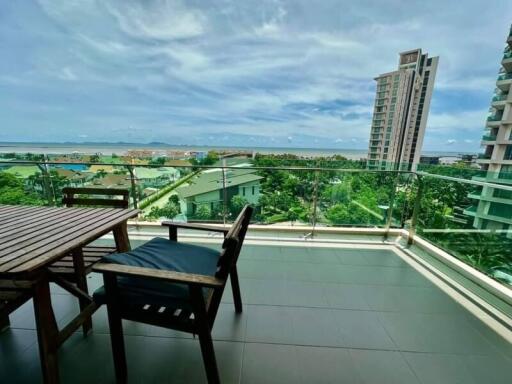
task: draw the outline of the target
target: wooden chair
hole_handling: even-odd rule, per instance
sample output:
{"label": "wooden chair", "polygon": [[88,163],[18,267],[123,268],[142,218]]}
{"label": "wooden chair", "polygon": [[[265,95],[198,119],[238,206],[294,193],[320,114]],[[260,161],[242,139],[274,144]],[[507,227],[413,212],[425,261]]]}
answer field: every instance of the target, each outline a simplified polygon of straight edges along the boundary
{"label": "wooden chair", "polygon": [[[64,206],[71,207],[81,206],[88,207],[123,208],[128,208],[129,204],[129,190],[121,189],[93,188],[78,188],[66,187],[62,189],[63,195],[62,202]],[[68,255],[53,264],[50,270],[69,281],[76,283],[80,278],[80,275],[86,275],[90,273],[94,264],[101,260],[104,256],[116,252],[116,246],[100,246],[86,245],[82,249],[83,273],[77,274],[77,269],[82,269],[82,267],[77,268],[77,262],[72,255]],[[82,263],[79,259],[78,264]]]}
{"label": "wooden chair", "polygon": [[[122,327],[122,319],[130,320],[177,330],[198,335],[208,382],[212,384],[220,382],[211,335],[212,329],[228,277],[230,276],[234,298],[235,312],[242,313],[242,305],[236,265],[253,210],[250,206],[245,206],[236,220],[229,230],[211,226],[165,222],[161,224],[169,227],[169,239],[155,238],[129,253],[108,255],[104,261],[94,266],[93,270],[104,274],[104,286],[95,292],[94,297],[98,304],[106,304],[108,315],[117,383],[125,383],[127,379],[127,369]],[[209,248],[177,242],[177,228],[222,232],[224,236],[221,252]]]}
{"label": "wooden chair", "polygon": [[[98,246],[89,244],[80,249],[77,249],[70,254],[53,263],[49,270],[53,273],[52,280],[63,288],[69,290],[74,288],[68,285],[73,284],[82,291],[88,293],[88,286],[86,276],[92,271],[92,267],[104,257],[117,251],[116,246]],[[62,189],[63,194],[62,203],[68,207],[78,207],[128,208],[129,203],[129,190],[121,189],[93,188],[80,188],[66,187]],[[83,331],[86,335],[92,328],[92,321],[89,319],[83,326]],[[80,309],[83,310],[87,307],[88,301],[83,298],[79,298]]]}

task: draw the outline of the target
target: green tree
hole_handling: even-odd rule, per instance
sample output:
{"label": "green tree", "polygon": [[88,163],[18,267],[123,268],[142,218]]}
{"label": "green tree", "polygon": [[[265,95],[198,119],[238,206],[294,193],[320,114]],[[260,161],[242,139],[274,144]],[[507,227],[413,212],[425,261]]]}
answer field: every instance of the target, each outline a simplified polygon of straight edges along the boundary
{"label": "green tree", "polygon": [[229,206],[229,210],[230,214],[233,218],[237,216],[238,216],[242,209],[248,202],[245,198],[239,195],[234,195],[231,199]]}
{"label": "green tree", "polygon": [[22,180],[17,179],[15,176],[4,172],[0,172],[0,204],[23,205],[43,205],[44,201],[34,193],[26,191]]}
{"label": "green tree", "polygon": [[210,220],[212,217],[212,211],[209,206],[205,204],[202,204],[198,206],[194,216],[198,219],[203,220]]}
{"label": "green tree", "polygon": [[93,154],[95,155],[90,155],[89,158],[89,162],[94,163],[99,163],[100,161],[100,156],[97,154]]}
{"label": "green tree", "polygon": [[154,165],[163,166],[165,164],[166,158],[164,157],[157,157],[159,158],[151,159],[148,164],[150,165]]}

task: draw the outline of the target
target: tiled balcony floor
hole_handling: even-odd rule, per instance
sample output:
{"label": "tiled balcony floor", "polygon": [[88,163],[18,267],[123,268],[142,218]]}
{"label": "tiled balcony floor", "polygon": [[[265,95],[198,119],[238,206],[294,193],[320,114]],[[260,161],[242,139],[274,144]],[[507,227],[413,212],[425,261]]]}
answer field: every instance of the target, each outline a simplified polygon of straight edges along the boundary
{"label": "tiled balcony floor", "polygon": [[[385,249],[359,249],[248,245],[238,263],[245,309],[243,315],[235,316],[229,291],[225,292],[224,300],[214,328],[214,341],[222,383],[395,383],[511,383],[512,346],[393,252]],[[130,383],[206,383],[198,342],[187,335],[139,324],[124,322]],[[59,350],[62,383],[114,383],[113,368],[105,309],[101,308],[94,316],[94,332],[85,339],[78,332]],[[40,383],[40,370],[32,304],[28,303],[12,315],[12,328],[0,335],[0,383]],[[72,297],[55,287],[52,299],[60,322],[71,319],[78,306]],[[91,274],[89,281],[92,289],[102,283],[99,277]]]}

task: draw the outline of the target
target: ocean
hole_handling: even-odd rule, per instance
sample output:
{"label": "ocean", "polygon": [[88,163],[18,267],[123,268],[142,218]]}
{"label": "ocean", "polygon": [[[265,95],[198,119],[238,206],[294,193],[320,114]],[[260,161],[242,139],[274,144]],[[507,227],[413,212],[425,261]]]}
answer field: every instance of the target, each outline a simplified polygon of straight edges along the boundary
{"label": "ocean", "polygon": [[[367,157],[367,149],[314,148],[263,147],[237,147],[215,146],[190,146],[170,145],[161,143],[147,144],[115,143],[28,143],[0,143],[0,153],[14,152],[19,153],[50,154],[70,154],[76,152],[84,154],[91,154],[100,153],[104,155],[108,155],[113,154],[122,155],[131,150],[151,150],[156,152],[168,150],[185,151],[233,150],[248,151],[252,151],[264,154],[278,154],[287,153],[310,157],[318,157],[325,156],[340,155],[353,160],[358,160]],[[445,152],[423,151],[422,154],[431,156],[454,157],[459,155],[463,152]]]}

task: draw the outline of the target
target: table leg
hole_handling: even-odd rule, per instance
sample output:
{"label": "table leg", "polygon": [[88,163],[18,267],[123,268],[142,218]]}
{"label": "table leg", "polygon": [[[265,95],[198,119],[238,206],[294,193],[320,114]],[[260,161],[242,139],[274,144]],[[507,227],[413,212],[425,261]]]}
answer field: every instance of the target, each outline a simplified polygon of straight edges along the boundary
{"label": "table leg", "polygon": [[128,236],[127,225],[126,221],[125,223],[120,224],[113,229],[113,232],[117,250],[119,252],[126,252],[130,250],[131,248]]}
{"label": "table leg", "polygon": [[[77,288],[86,293],[88,293],[88,287],[87,283],[85,267],[84,263],[83,252],[81,248],[76,248],[72,253],[73,262],[75,278]],[[92,320],[90,316],[83,324],[83,333],[85,337],[92,328]],[[90,301],[87,301],[85,298],[78,296],[80,311],[82,312],[90,303]]]}
{"label": "table leg", "polygon": [[38,339],[39,350],[43,379],[44,384],[54,384],[59,383],[59,373],[57,356],[58,344],[58,330],[51,302],[50,290],[49,285],[49,279],[46,277],[37,282],[33,287],[34,293],[33,299]]}

